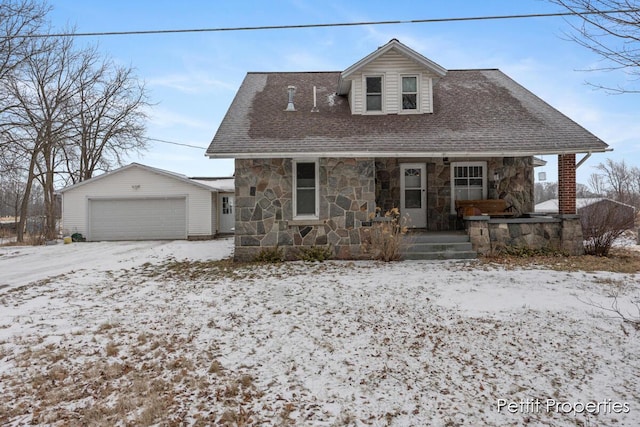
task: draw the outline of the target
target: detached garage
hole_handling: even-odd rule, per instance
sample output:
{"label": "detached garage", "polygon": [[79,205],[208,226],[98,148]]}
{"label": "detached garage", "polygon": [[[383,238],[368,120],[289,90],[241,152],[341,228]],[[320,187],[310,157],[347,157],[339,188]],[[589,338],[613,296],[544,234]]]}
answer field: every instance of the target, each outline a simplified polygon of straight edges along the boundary
{"label": "detached garage", "polygon": [[[229,193],[228,179],[191,179],[185,176],[139,164],[133,163],[127,166],[66,188],[62,190],[62,212],[63,232],[67,234],[80,233],[91,241],[116,240],[207,239],[221,233],[228,233],[233,231],[233,201],[233,193]],[[222,195],[227,202],[223,210],[218,201]]]}

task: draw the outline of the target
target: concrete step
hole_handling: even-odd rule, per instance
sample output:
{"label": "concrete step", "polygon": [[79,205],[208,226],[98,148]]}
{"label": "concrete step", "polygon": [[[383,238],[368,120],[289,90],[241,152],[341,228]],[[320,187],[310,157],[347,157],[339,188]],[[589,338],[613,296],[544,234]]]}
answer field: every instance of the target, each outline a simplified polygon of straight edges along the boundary
{"label": "concrete step", "polygon": [[465,242],[469,242],[469,237],[466,232],[428,233],[413,233],[410,231],[403,236],[403,241],[414,243],[446,243]]}
{"label": "concrete step", "polygon": [[447,252],[429,252],[419,253],[421,252],[404,253],[400,256],[402,260],[470,260],[477,259],[477,253],[474,251],[449,251]]}
{"label": "concrete step", "polygon": [[471,243],[468,240],[467,242],[435,243],[409,243],[409,242],[401,244],[401,251],[406,253],[417,252],[448,252],[471,251],[472,247]]}
{"label": "concrete step", "polygon": [[477,253],[473,250],[467,234],[463,232],[459,233],[455,232],[439,233],[410,233],[405,234],[401,248],[401,258],[407,260],[437,260],[460,259],[477,259]]}

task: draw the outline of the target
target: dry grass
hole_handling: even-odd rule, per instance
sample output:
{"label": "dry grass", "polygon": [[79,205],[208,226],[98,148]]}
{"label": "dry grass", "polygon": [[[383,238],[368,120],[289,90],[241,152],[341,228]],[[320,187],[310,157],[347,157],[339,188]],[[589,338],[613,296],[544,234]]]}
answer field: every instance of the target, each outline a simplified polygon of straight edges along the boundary
{"label": "dry grass", "polygon": [[[169,425],[182,425],[187,415],[182,406],[192,396],[212,398],[216,395],[227,409],[224,413],[210,413],[204,406],[198,422],[194,425],[254,425],[255,415],[251,410],[252,402],[263,394],[256,389],[254,376],[224,368],[219,361],[206,352],[195,350],[193,338],[188,336],[146,333],[128,334],[119,323],[102,323],[95,333],[106,332],[120,337],[119,342],[111,341],[101,345],[98,340],[79,346],[69,347],[51,344],[45,345],[35,339],[30,346],[27,341],[12,356],[15,368],[11,374],[0,374],[0,381],[5,387],[0,405],[0,420],[29,419],[31,424],[106,426],[124,422],[128,425],[150,426],[160,422]],[[87,357],[106,353],[111,359]]]}
{"label": "dry grass", "polygon": [[498,256],[489,256],[481,258],[481,266],[494,265],[500,265],[506,268],[514,269],[519,268],[545,268],[558,271],[584,271],[588,272],[603,271],[630,274],[640,273],[640,252],[624,248],[613,248],[608,257],[602,257],[590,255],[576,256],[570,256],[554,255],[522,257],[504,255]]}
{"label": "dry grass", "polygon": [[107,356],[110,357],[114,357],[118,355],[119,351],[118,345],[111,341],[106,344],[105,351]]}

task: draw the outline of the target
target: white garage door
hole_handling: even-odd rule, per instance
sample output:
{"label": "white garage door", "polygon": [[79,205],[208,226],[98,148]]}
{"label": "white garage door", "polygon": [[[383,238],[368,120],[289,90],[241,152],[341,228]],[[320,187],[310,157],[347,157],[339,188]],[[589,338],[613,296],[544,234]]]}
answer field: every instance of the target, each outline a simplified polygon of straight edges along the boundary
{"label": "white garage door", "polygon": [[186,204],[186,198],[155,198],[133,199],[95,199],[89,200],[89,239],[94,241],[107,240],[145,240],[168,239],[186,239],[187,235]]}

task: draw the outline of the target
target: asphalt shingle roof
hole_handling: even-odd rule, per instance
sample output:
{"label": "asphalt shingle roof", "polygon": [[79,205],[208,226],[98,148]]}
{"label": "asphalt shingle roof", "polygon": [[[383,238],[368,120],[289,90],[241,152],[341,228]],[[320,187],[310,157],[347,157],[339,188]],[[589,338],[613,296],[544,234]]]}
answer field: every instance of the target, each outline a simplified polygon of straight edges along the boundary
{"label": "asphalt shingle roof", "polygon": [[[207,151],[210,157],[278,157],[322,155],[396,156],[519,155],[572,153],[604,151],[608,145],[498,70],[450,70],[434,84],[434,114],[352,115],[346,97],[335,94],[341,72],[248,73]],[[296,112],[286,112],[288,85],[297,86],[294,101]],[[313,105],[313,86],[317,87],[318,112],[311,112]]]}

